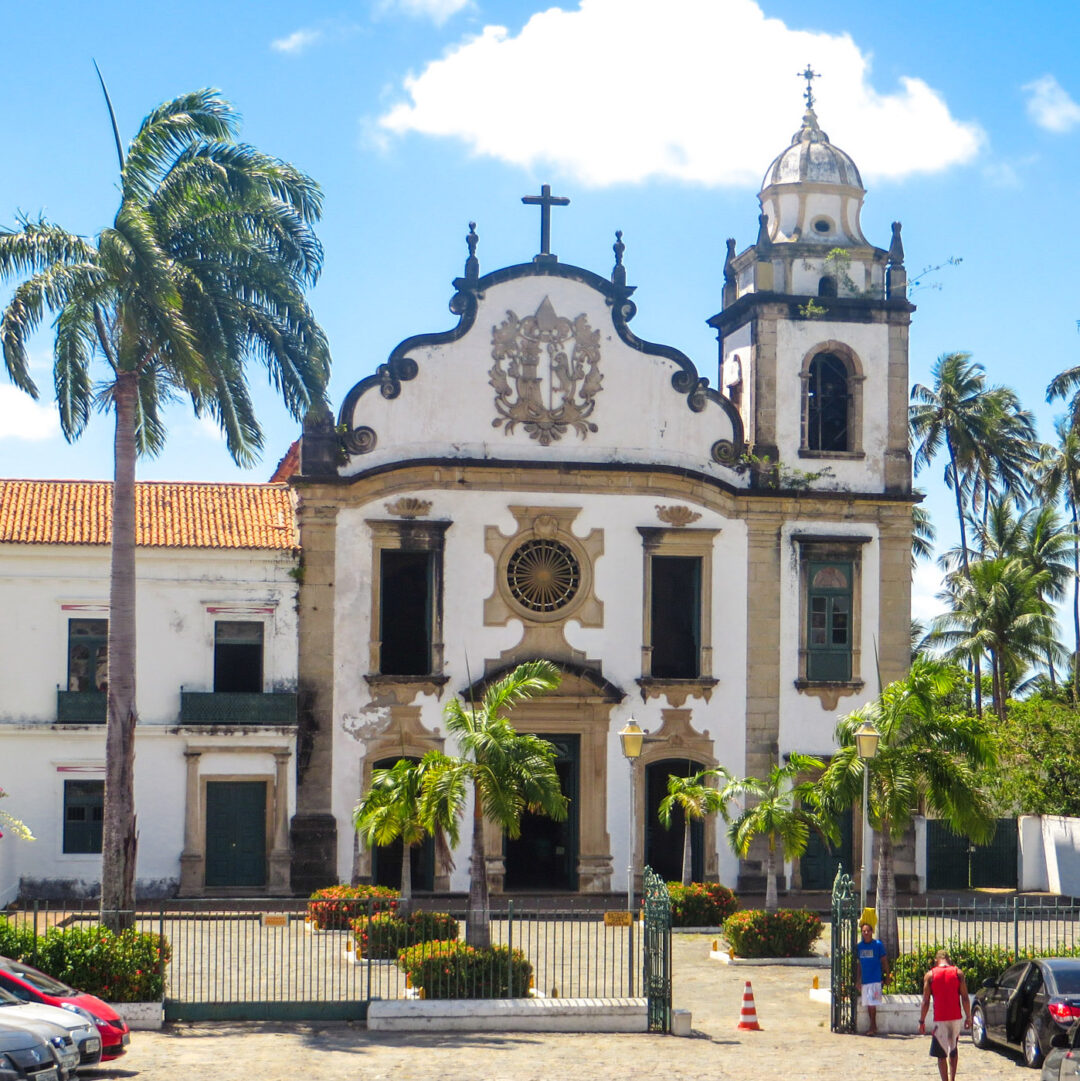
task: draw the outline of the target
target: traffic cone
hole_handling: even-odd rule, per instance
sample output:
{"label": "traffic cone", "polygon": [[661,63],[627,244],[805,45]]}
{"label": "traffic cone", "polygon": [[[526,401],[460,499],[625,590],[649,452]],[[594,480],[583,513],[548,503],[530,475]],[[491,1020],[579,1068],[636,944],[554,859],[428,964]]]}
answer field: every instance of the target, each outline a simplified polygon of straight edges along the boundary
{"label": "traffic cone", "polygon": [[746,980],[739,1022],[736,1029],[742,1030],[761,1031],[761,1027],[757,1019],[755,1004],[750,980]]}

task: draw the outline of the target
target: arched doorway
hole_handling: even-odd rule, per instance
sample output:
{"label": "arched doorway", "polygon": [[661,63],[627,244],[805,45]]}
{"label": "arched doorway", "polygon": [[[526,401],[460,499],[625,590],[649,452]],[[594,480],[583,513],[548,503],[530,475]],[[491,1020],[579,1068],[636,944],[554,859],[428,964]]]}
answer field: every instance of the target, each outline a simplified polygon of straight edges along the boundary
{"label": "arched doorway", "polygon": [[[371,851],[371,883],[398,889],[401,883],[403,847],[399,841],[389,845],[373,847]],[[434,888],[435,866],[434,839],[429,836],[420,844],[411,848],[411,865],[412,887],[415,892],[432,892]],[[380,759],[373,764],[374,769],[390,768],[402,757],[415,764],[420,759],[410,756]]]}
{"label": "arched doorway", "polygon": [[579,786],[580,768],[580,736],[551,734],[543,737],[556,748],[556,766],[563,795],[569,799],[568,813],[563,821],[557,822],[548,817],[527,812],[522,816],[520,837],[513,839],[506,838],[504,842],[505,877],[504,891],[534,891],[541,890],[574,891],[578,889]]}
{"label": "arched doorway", "polygon": [[[685,821],[682,810],[677,807],[672,815],[670,828],[665,829],[659,818],[659,806],[667,794],[668,776],[688,777],[704,768],[702,764],[686,758],[669,758],[648,764],[645,773],[645,836],[644,863],[667,881],[681,881]],[[704,880],[705,825],[702,819],[691,820],[691,873],[693,881],[699,882]]]}

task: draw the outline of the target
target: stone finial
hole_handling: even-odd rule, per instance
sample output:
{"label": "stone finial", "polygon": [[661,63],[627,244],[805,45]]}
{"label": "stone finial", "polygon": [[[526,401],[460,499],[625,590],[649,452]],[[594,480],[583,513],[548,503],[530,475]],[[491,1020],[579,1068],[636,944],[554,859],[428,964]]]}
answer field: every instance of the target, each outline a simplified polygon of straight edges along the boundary
{"label": "stone finial", "polygon": [[625,245],[622,240],[623,233],[620,229],[615,231],[616,242],[613,246],[613,251],[615,255],[615,263],[611,275],[611,281],[616,285],[622,287],[626,285],[626,272],[623,262],[623,256],[625,249]]}
{"label": "stone finial", "polygon": [[465,264],[465,271],[464,275],[467,282],[472,283],[478,281],[479,271],[479,263],[476,254],[478,239],[475,222],[469,221],[469,232],[466,238],[469,254]]}
{"label": "stone finial", "polygon": [[888,260],[889,264],[895,267],[902,267],[904,263],[904,250],[901,235],[902,223],[897,221],[891,224],[892,234],[890,248],[888,254]]}
{"label": "stone finial", "polygon": [[772,245],[768,227],[769,218],[767,214],[763,213],[759,215],[759,230],[756,242],[756,246],[760,255],[770,250]]}
{"label": "stone finial", "polygon": [[725,284],[732,284],[735,280],[735,275],[733,266],[736,250],[736,242],[734,238],[727,238],[726,243],[726,255],[723,270],[723,275]]}

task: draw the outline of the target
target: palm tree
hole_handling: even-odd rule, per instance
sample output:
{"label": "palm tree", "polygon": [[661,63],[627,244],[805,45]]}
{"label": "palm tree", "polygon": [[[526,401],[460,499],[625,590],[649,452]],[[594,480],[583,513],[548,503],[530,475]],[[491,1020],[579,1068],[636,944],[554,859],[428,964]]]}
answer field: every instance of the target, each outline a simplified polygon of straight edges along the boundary
{"label": "palm tree", "polygon": [[720,793],[724,801],[748,797],[756,802],[744,810],[729,826],[728,841],[739,858],[745,858],[755,838],[761,835],[767,842],[765,911],[774,912],[778,907],[777,884],[777,847],[781,848],[785,860],[799,858],[805,851],[812,828],[828,839],[835,839],[835,826],[829,818],[820,812],[817,785],[808,781],[798,781],[798,776],[824,769],[824,761],[815,757],[793,752],[783,766],[773,764],[766,778],[749,777],[731,780]]}
{"label": "palm tree", "polygon": [[[324,405],[329,368],[328,345],[306,302],[303,289],[317,279],[323,254],[312,227],[320,214],[321,194],[314,182],[290,165],[234,140],[239,116],[216,90],[199,90],[160,105],[145,118],[125,155],[113,120],[120,166],[120,206],[112,222],[92,242],[46,221],[21,218],[16,229],[0,230],[0,280],[20,279],[0,321],[0,338],[8,376],[35,399],[39,391],[30,375],[27,344],[47,312],[54,313],[54,379],[63,433],[72,442],[82,433],[94,404],[115,414],[104,825],[103,830],[101,916],[111,928],[132,924],[137,841],[133,790],[135,711],[135,465],[137,455],[158,453],[166,440],[161,405],[182,394],[190,398],[196,415],[212,417],[223,429],[230,454],[239,464],[252,465],[263,442],[248,391],[245,361],[258,358],[295,418]],[[94,360],[103,362],[104,381],[94,388]]]}
{"label": "palm tree", "polygon": [[727,802],[714,785],[709,783],[721,779],[730,780],[730,775],[722,768],[699,770],[690,777],[668,776],[668,794],[661,802],[658,809],[659,819],[666,829],[670,829],[674,810],[678,808],[684,820],[682,868],[682,885],[689,886],[692,880],[691,830],[693,821],[724,810]]}
{"label": "palm tree", "polygon": [[1072,698],[1074,703],[1080,703],[1080,432],[1074,424],[1059,419],[1055,426],[1058,441],[1056,445],[1042,444],[1035,472],[1035,489],[1045,501],[1055,502],[1062,496],[1068,509],[1072,528],[1072,584],[1073,588],[1072,607],[1074,646],[1072,662]]}
{"label": "palm tree", "polygon": [[931,558],[936,534],[928,509],[918,505],[913,505],[911,509],[912,519],[912,550],[911,555],[912,567],[914,571],[918,560]]}
{"label": "palm tree", "polygon": [[518,733],[503,715],[518,702],[558,688],[561,678],[558,668],[548,661],[536,660],[518,665],[512,672],[488,687],[480,704],[467,706],[455,697],[443,709],[447,728],[461,750],[458,758],[429,751],[430,767],[424,784],[424,816],[434,821],[456,820],[464,811],[468,790],[472,792],[472,832],[466,938],[471,945],[483,947],[490,945],[490,909],[483,827],[487,819],[513,840],[520,836],[520,818],[525,811],[544,814],[558,821],[565,818],[569,802],[562,793],[552,744],[538,736]]}
{"label": "palm tree", "polygon": [[[946,701],[962,677],[957,669],[938,661],[919,657],[905,678],[887,685],[876,700],[840,719],[835,736],[838,747],[820,781],[824,804],[837,808],[853,805],[862,799],[863,769],[869,769],[869,822],[878,835],[878,875],[876,900],[881,938],[892,958],[898,954],[894,849],[909,829],[921,806],[976,842],[989,840],[994,830],[989,801],[981,786],[980,772],[995,761],[995,743],[984,720],[968,714],[948,712]],[[859,757],[854,732],[867,720],[875,726],[880,737],[876,756],[865,761]]]}
{"label": "palm tree", "polygon": [[371,787],[354,808],[353,823],[362,840],[368,847],[385,846],[399,841],[403,844],[399,911],[405,916],[411,907],[412,891],[411,857],[413,847],[423,842],[428,835],[433,836],[444,863],[450,853],[446,838],[454,845],[457,841],[457,817],[442,820],[426,817],[422,796],[425,777],[434,763],[429,754],[419,762],[401,758],[391,767],[372,770]]}
{"label": "palm tree", "polygon": [[[934,386],[914,385],[909,417],[912,440],[918,443],[914,460],[915,473],[931,463],[943,447],[948,452],[943,481],[954,493],[960,537],[960,551],[963,574],[968,577],[969,561],[966,524],[967,512],[965,493],[971,490],[976,499],[981,484],[984,505],[995,474],[1007,489],[1021,484],[1024,462],[1032,459],[1027,447],[1035,432],[1028,415],[1020,410],[1015,394],[1006,388],[987,388],[982,365],[972,362],[967,352],[940,355],[933,368]],[[972,658],[975,673],[974,686],[976,712],[981,715],[980,657],[976,653]]]}

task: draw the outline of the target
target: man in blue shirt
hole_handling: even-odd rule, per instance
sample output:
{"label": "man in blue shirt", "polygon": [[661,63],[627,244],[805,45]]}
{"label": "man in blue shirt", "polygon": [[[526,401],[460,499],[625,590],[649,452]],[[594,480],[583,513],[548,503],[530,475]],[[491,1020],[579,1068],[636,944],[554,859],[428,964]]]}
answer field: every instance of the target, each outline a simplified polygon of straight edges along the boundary
{"label": "man in blue shirt", "polygon": [[876,1012],[878,1007],[882,1002],[882,987],[884,980],[889,974],[889,963],[883,943],[874,937],[873,926],[865,921],[861,926],[861,939],[856,950],[858,962],[856,974],[856,987],[861,993],[862,1004],[867,1007],[869,1022],[867,1035],[872,1036],[877,1034]]}

